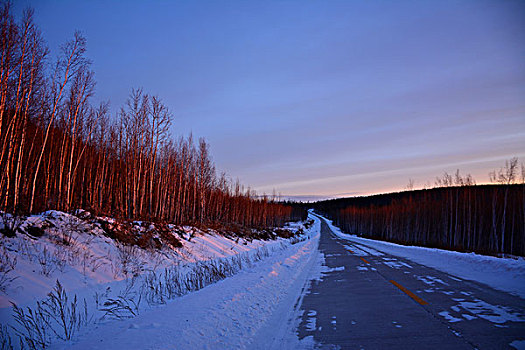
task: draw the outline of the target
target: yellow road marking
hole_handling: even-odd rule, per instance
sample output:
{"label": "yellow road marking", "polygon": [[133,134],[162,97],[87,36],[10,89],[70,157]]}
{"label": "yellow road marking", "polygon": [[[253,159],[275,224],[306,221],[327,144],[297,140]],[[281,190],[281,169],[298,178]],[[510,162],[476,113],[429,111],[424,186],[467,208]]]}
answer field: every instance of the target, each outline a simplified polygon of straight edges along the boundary
{"label": "yellow road marking", "polygon": [[354,254],[355,253],[351,250],[347,248],[347,249],[350,253]]}
{"label": "yellow road marking", "polygon": [[367,264],[371,264],[369,262],[362,257],[360,257],[361,260]]}
{"label": "yellow road marking", "polygon": [[398,283],[392,280],[389,281],[417,302],[422,305],[426,305],[429,303],[427,302],[416,295],[409,290],[404,287]]}

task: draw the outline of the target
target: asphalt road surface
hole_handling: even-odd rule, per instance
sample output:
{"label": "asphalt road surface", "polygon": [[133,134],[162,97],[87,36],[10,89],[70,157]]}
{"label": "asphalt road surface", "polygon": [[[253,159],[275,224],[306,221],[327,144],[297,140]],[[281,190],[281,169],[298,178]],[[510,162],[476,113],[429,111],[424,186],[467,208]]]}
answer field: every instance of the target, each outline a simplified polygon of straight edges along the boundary
{"label": "asphalt road surface", "polygon": [[296,331],[300,339],[312,337],[318,349],[508,349],[513,341],[525,339],[525,300],[472,281],[467,281],[410,261],[376,251],[361,243],[357,244],[334,235],[327,224],[322,219],[319,249],[326,259],[322,279],[309,281],[309,287],[300,304],[300,323]]}

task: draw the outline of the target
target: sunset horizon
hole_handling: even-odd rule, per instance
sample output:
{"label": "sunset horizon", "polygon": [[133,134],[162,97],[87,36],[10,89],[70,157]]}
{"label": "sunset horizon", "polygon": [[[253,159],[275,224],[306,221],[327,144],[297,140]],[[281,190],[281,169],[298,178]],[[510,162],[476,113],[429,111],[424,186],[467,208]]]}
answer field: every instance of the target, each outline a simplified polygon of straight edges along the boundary
{"label": "sunset horizon", "polygon": [[190,350],[437,349],[525,349],[525,0],[447,0],[441,1],[319,0],[0,0],[0,350],[44,349],[91,350]]}

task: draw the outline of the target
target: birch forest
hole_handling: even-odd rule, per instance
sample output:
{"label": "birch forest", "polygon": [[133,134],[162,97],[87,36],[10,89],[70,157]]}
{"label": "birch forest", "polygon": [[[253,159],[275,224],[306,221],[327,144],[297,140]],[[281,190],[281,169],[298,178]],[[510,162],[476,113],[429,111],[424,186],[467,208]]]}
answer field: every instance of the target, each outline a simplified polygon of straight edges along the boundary
{"label": "birch forest", "polygon": [[19,21],[14,19],[10,4],[2,4],[0,19],[1,32],[0,93],[0,207],[2,211],[24,214],[53,209],[65,211],[81,208],[101,214],[128,219],[141,219],[167,221],[174,223],[229,223],[252,227],[276,226],[303,216],[304,211],[278,202],[276,197],[260,196],[216,171],[210,156],[209,146],[204,139],[194,140],[192,136],[175,139],[170,131],[174,125],[173,114],[158,96],[154,96],[141,89],[132,89],[127,102],[115,116],[110,115],[109,102],[92,105],[96,84],[90,61],[86,57],[86,40],[79,32],[63,45],[56,59],[52,58],[41,33],[34,22],[32,10],[27,10]]}
{"label": "birch forest", "polygon": [[470,175],[463,177],[457,171],[455,175],[445,173],[442,177],[436,179],[435,188],[362,197],[338,199],[316,203],[314,207],[320,212],[333,219],[335,224],[342,228],[345,232],[398,243],[498,255],[525,255],[525,167],[521,165],[521,179],[519,174],[518,159],[514,158],[498,171],[491,172],[490,178],[494,185],[476,185]]}

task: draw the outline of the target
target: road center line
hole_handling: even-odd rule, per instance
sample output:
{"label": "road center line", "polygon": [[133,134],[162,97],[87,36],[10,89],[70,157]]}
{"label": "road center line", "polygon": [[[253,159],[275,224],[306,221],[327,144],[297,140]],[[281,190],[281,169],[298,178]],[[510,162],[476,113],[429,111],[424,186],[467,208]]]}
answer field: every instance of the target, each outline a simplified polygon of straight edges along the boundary
{"label": "road center line", "polygon": [[360,257],[361,260],[367,264],[371,264],[369,262],[362,257]]}
{"label": "road center line", "polygon": [[426,305],[429,303],[427,302],[416,295],[409,290],[404,287],[398,283],[392,280],[389,281],[417,302],[422,305]]}

